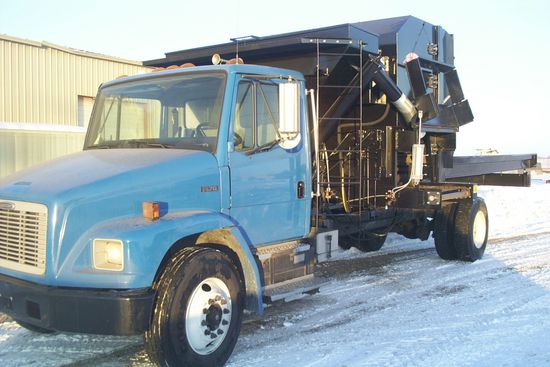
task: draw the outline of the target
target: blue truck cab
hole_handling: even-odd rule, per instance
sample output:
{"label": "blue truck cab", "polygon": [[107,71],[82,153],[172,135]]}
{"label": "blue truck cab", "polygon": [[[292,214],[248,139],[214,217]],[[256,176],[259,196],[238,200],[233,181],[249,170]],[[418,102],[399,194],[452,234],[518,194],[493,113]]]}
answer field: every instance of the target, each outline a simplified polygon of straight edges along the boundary
{"label": "blue truck cab", "polygon": [[[163,345],[180,322],[197,324],[187,327],[187,333],[199,336],[185,344],[198,363],[215,364],[226,359],[236,341],[243,308],[261,314],[264,273],[258,257],[258,249],[282,243],[297,244],[310,233],[311,213],[311,159],[304,77],[298,71],[239,64],[182,68],[113,80],[100,86],[83,151],[15,174],[0,181],[0,288],[1,310],[25,327],[40,331],[60,331],[128,335],[147,332],[152,349]],[[185,360],[180,349],[173,347],[166,358],[172,364]],[[193,284],[191,289],[180,290],[182,282]],[[168,303],[163,297],[174,297],[181,297]],[[191,274],[184,268],[200,268]],[[176,314],[187,308],[187,315]]]}

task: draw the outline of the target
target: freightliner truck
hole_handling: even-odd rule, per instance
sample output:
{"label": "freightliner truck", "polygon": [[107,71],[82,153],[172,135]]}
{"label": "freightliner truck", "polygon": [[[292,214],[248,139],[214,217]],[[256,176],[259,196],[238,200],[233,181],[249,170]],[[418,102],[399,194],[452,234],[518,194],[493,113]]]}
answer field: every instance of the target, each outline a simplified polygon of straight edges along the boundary
{"label": "freightliner truck", "polygon": [[145,62],[157,71],[110,81],[100,87],[82,151],[15,174],[0,181],[0,310],[34,332],[69,332],[125,335],[144,334],[146,350],[156,364],[174,366],[223,366],[236,344],[243,316],[262,315],[264,304],[313,291],[319,284],[314,275],[317,264],[330,258],[338,246],[372,252],[381,248],[389,232],[426,240],[432,234],[438,255],[445,260],[474,261],[482,257],[487,243],[488,219],[486,204],[476,193],[477,184],[529,186],[528,168],[536,164],[536,155],[454,157],[458,128],[474,119],[468,102],[464,97],[454,65],[453,37],[442,28],[410,16],[329,27],[268,37],[243,37],[226,44],[169,53],[162,59]]}

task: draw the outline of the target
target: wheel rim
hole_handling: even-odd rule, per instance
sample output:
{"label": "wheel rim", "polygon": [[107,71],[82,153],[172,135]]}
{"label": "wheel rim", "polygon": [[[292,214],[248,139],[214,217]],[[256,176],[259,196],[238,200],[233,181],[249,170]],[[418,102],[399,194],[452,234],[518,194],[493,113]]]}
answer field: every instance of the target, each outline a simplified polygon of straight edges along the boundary
{"label": "wheel rim", "polygon": [[190,297],[186,311],[186,317],[185,322],[187,339],[192,349],[198,354],[205,355],[212,353],[221,345],[227,334],[231,321],[231,298],[229,290],[225,283],[220,279],[211,277],[204,280],[194,289]]}
{"label": "wheel rim", "polygon": [[485,215],[483,211],[479,210],[476,215],[474,220],[473,227],[473,240],[474,244],[478,249],[482,247],[485,243],[487,231],[487,224]]}

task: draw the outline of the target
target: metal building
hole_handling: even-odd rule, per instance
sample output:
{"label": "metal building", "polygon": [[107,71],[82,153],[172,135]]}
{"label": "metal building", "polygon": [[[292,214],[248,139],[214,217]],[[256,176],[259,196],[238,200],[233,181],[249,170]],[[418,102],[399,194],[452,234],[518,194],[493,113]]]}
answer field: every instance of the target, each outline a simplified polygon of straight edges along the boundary
{"label": "metal building", "polygon": [[113,79],[121,75],[131,75],[150,70],[139,62],[68,48],[45,42],[37,42],[0,34],[0,177],[49,159],[77,151],[82,148],[85,133],[97,89],[102,82]]}

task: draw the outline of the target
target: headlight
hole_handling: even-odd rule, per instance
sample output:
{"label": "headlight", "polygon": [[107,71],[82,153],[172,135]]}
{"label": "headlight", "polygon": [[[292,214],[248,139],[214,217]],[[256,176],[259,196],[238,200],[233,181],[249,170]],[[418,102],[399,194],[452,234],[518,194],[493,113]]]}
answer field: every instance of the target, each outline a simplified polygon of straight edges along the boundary
{"label": "headlight", "polygon": [[124,267],[124,247],[122,241],[113,239],[93,239],[93,264],[96,269],[115,271],[122,271]]}

